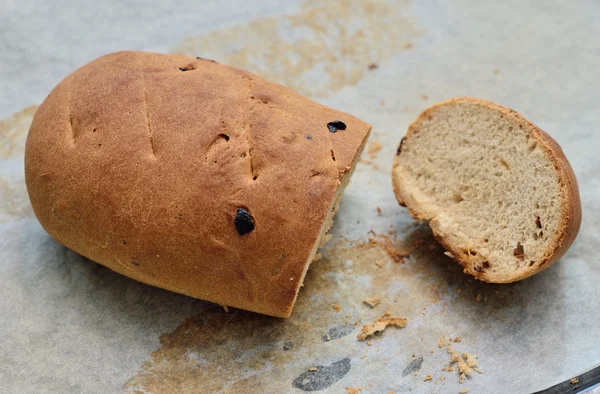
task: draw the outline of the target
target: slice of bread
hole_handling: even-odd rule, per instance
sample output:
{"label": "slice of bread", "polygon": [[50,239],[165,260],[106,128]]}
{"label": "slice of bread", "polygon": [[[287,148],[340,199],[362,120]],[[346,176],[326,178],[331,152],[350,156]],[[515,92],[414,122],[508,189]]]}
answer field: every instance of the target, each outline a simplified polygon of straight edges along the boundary
{"label": "slice of bread", "polygon": [[530,276],[549,266],[563,255],[575,239],[581,223],[581,207],[576,178],[559,145],[548,135],[515,111],[485,100],[462,97],[443,102],[426,109],[409,128],[398,149],[393,168],[393,184],[396,197],[400,204],[407,207],[414,218],[428,221],[435,237],[456,261],[464,267],[464,271],[483,281],[495,283],[514,282]]}

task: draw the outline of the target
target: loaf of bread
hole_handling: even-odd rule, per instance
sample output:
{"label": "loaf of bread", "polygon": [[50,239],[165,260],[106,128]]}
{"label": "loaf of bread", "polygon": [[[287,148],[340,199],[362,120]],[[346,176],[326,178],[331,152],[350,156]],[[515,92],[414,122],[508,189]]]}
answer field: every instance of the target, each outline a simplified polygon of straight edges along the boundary
{"label": "loaf of bread", "polygon": [[532,275],[549,266],[565,253],[577,235],[581,220],[581,206],[576,178],[560,147],[551,137],[514,111],[488,101],[465,97],[452,99],[433,106],[422,113],[409,128],[398,149],[393,168],[393,183],[397,201],[408,208],[413,217],[428,221],[435,237],[453,258],[464,267],[464,271],[483,281],[497,283],[515,282]]}
{"label": "loaf of bread", "polygon": [[97,59],[70,74],[52,90],[35,115],[27,140],[25,159],[26,183],[35,214],[48,233],[61,244],[94,261],[135,280],[208,301],[280,317],[289,316],[307,270],[332,223],[341,196],[372,127],[350,115],[319,105],[277,84],[270,83],[253,74],[206,59],[138,52],[117,52]]}

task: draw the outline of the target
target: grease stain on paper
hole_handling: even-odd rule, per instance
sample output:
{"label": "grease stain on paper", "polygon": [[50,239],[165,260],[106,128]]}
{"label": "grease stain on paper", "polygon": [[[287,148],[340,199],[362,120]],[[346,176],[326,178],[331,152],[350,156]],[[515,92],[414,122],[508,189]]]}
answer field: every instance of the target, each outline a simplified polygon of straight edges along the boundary
{"label": "grease stain on paper", "polygon": [[425,32],[405,13],[411,2],[407,0],[392,1],[378,0],[340,0],[330,1],[306,0],[299,14],[261,17],[246,24],[216,31],[200,36],[185,39],[170,51],[174,53],[208,58],[253,72],[269,80],[283,85],[309,97],[327,97],[349,86],[356,85],[370,71],[369,66],[375,63],[381,64],[402,51],[412,48],[412,42]]}

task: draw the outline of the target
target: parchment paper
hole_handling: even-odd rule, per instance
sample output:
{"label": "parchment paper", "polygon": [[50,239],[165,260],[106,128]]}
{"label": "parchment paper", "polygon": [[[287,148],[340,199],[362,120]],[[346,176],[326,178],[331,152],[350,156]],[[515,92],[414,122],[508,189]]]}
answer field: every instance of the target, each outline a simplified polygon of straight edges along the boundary
{"label": "parchment paper", "polygon": [[[0,117],[6,117],[0,126],[0,392],[149,392],[298,393],[311,390],[339,393],[355,388],[363,393],[407,392],[454,393],[466,388],[471,393],[522,393],[540,390],[593,368],[600,362],[600,269],[595,246],[599,244],[600,168],[598,121],[600,52],[600,4],[593,1],[407,1],[387,2],[383,0],[310,2],[179,1],[170,6],[140,1],[6,1],[0,9]],[[58,81],[80,65],[104,53],[121,49],[140,49],[196,55],[242,67],[290,87],[329,106],[347,111],[374,124],[370,144],[341,203],[332,239],[322,252],[323,258],[312,265],[291,319],[283,320],[220,307],[134,282],[57,245],[43,230],[30,210],[23,178],[23,145],[35,107]],[[428,105],[459,94],[483,97],[514,108],[552,135],[562,146],[578,177],[583,207],[583,221],[579,237],[563,259],[543,273],[513,285],[490,285],[472,280],[436,245],[426,224],[416,225],[394,199],[389,176],[395,148],[410,122]],[[450,357],[445,347],[439,347],[441,337],[458,351],[477,355],[482,374],[475,372],[461,385],[456,371],[446,371]],[[408,318],[406,329],[391,327],[368,344],[355,339],[361,328],[385,313]],[[379,295],[382,304],[370,309],[362,300]],[[393,261],[400,250],[411,254],[402,262]]]}

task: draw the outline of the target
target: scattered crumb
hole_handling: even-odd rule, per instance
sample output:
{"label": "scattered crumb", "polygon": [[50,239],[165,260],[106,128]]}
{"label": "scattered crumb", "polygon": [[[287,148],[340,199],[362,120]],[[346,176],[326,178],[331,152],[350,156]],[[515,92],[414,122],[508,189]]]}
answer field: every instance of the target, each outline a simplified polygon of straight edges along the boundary
{"label": "scattered crumb", "polygon": [[229,310],[228,306],[224,305],[222,305],[223,308],[226,313],[230,312],[229,311]]}
{"label": "scattered crumb", "polygon": [[465,388],[463,388],[459,390],[458,391],[459,394],[463,394],[468,393],[469,389]]}
{"label": "scattered crumb", "polygon": [[322,258],[322,254],[320,253],[316,253],[313,259],[313,262],[315,262],[321,259]]}
{"label": "scattered crumb", "polygon": [[432,379],[432,378],[431,374],[428,374],[424,379],[424,381],[431,381]]}
{"label": "scattered crumb", "polygon": [[413,47],[413,44],[409,42],[408,42],[406,43],[405,43],[403,47],[405,48],[403,49],[409,49]]}
{"label": "scattered crumb", "polygon": [[327,333],[326,336],[326,341],[330,341],[331,339],[330,335]]}
{"label": "scattered crumb", "polygon": [[368,69],[372,71],[373,70],[377,69],[378,67],[378,65],[376,63],[372,63],[368,65]]}
{"label": "scattered crumb", "polygon": [[309,371],[316,371],[319,369],[316,367],[311,367],[313,368],[309,368]]}
{"label": "scattered crumb", "polygon": [[454,338],[454,342],[460,342],[461,340],[461,338],[457,336],[457,337]]}
{"label": "scattered crumb", "polygon": [[575,385],[579,383],[579,379],[575,377],[575,378],[570,379],[570,384]]}
{"label": "scattered crumb", "polygon": [[493,74],[497,74],[501,71],[500,70],[499,68],[495,68],[493,72],[495,73]]}
{"label": "scattered crumb", "polygon": [[367,354],[365,354],[361,356],[361,359],[363,359],[367,357]]}
{"label": "scattered crumb", "polygon": [[416,357],[416,354],[413,353],[412,356],[413,358]]}
{"label": "scattered crumb", "polygon": [[381,299],[379,296],[375,296],[365,299],[366,300],[362,301],[370,307],[373,308],[380,304],[381,303]]}
{"label": "scattered crumb", "polygon": [[430,97],[426,96],[428,95],[422,94],[420,95],[421,99],[426,100]]}
{"label": "scattered crumb", "polygon": [[368,149],[368,153],[371,159],[375,159],[381,150],[382,148],[382,144],[377,141],[373,141],[370,145]]}
{"label": "scattered crumb", "polygon": [[332,304],[332,308],[337,312],[338,312],[343,308],[338,304]]}
{"label": "scattered crumb", "polygon": [[427,314],[426,313],[426,308],[423,308],[420,313],[423,315]]}
{"label": "scattered crumb", "polygon": [[358,394],[361,390],[362,392],[362,388],[346,387],[347,392],[345,393],[348,394]]}
{"label": "scattered crumb", "polygon": [[478,303],[479,302],[481,301],[481,294],[478,293],[475,299]]}
{"label": "scattered crumb", "polygon": [[362,328],[362,332],[357,335],[357,339],[362,341],[378,332],[385,330],[387,326],[392,325],[403,329],[406,325],[407,320],[405,318],[382,316],[376,320],[373,324],[364,325]]}
{"label": "scattered crumb", "polygon": [[370,341],[366,341],[366,345],[368,346],[372,346],[372,342]]}
{"label": "scattered crumb", "polygon": [[389,311],[385,311],[384,314],[384,316],[391,316],[391,312]]}
{"label": "scattered crumb", "polygon": [[375,264],[376,265],[380,268],[382,268],[384,264],[384,261],[378,260],[380,261],[376,261]]}
{"label": "scattered crumb", "polygon": [[472,355],[468,353],[464,352],[463,352],[461,356],[463,357],[468,366],[479,373],[483,373],[479,368],[476,355]]}
{"label": "scattered crumb", "polygon": [[445,251],[444,254],[449,257],[454,259],[455,257],[451,252]]}
{"label": "scattered crumb", "polygon": [[418,226],[420,223],[420,221],[415,219],[415,221],[414,219],[412,223],[414,227]]}
{"label": "scattered crumb", "polygon": [[380,207],[378,205],[376,208],[377,209],[377,213],[380,217],[382,215],[382,211]]}
{"label": "scattered crumb", "polygon": [[440,339],[438,346],[438,348],[442,348],[444,345],[445,341],[445,337],[443,335]]}

